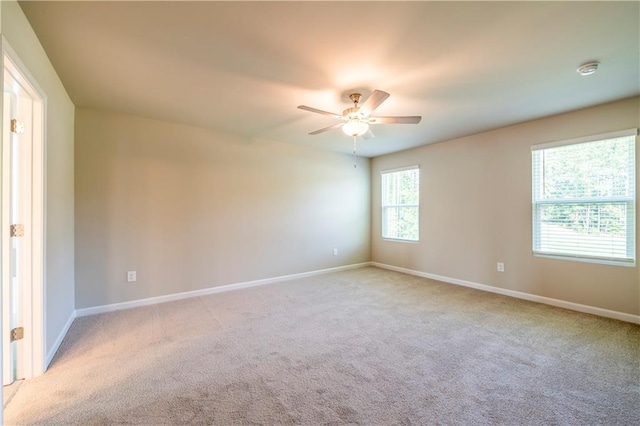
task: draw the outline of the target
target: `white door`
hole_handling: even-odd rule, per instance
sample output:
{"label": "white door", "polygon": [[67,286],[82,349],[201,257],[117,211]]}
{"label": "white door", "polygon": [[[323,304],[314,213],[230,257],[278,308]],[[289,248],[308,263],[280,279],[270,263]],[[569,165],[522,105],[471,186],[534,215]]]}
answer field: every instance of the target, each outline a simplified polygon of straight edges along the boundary
{"label": "white door", "polygon": [[25,246],[29,240],[24,238],[25,232],[29,232],[30,225],[30,189],[31,163],[30,159],[31,137],[31,121],[32,101],[22,86],[5,70],[4,82],[5,88],[3,95],[4,106],[3,110],[5,127],[3,138],[3,174],[3,193],[7,202],[3,210],[9,229],[2,232],[9,232],[9,242],[6,252],[8,259],[8,267],[4,269],[5,275],[3,286],[3,380],[5,385],[24,377],[19,360],[23,359],[22,354],[24,350],[22,310],[24,290],[30,288],[30,260]]}
{"label": "white door", "polygon": [[43,192],[44,104],[43,99],[5,51],[3,75],[2,188],[2,228],[0,232],[2,239],[2,332],[3,385],[7,385],[18,379],[29,378],[44,372],[43,306],[44,290],[43,268],[44,264],[43,247],[44,201]]}

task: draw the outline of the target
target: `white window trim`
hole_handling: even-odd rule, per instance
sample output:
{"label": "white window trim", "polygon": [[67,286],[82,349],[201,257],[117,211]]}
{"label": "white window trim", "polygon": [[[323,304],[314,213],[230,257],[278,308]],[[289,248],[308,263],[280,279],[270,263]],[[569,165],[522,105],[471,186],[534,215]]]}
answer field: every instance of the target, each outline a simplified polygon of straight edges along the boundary
{"label": "white window trim", "polygon": [[[418,207],[418,222],[419,220],[419,214],[420,204],[413,204],[386,206],[381,203],[381,237],[384,241],[405,243],[416,244],[420,242],[420,237],[418,234],[418,239],[409,239],[386,237],[384,236],[385,232],[385,226],[386,224],[384,219],[385,217],[384,211],[386,207]],[[397,168],[387,169],[380,171],[381,181],[382,184],[384,174],[387,174],[411,170],[420,170],[419,164],[414,164],[416,165],[411,165]],[[384,200],[384,194],[382,194],[382,200]],[[385,188],[380,188],[383,190]],[[417,195],[420,197],[420,194]]]}
{"label": "white window trim", "polygon": [[380,174],[382,175],[385,174],[403,171],[416,169],[420,169],[419,164],[414,164],[416,165],[411,165],[402,167],[389,169],[381,170]]}
{"label": "white window trim", "polygon": [[594,135],[587,136],[564,140],[550,142],[531,146],[531,151],[534,151],[575,144],[578,144],[617,138],[629,136],[638,136],[638,128],[633,128],[624,130]]}
{"label": "white window trim", "polygon": [[[540,230],[536,225],[537,220],[536,215],[539,214],[539,209],[536,209],[536,205],[563,203],[561,202],[582,203],[593,203],[617,201],[620,202],[634,203],[634,230],[633,241],[637,246],[637,214],[635,207],[637,203],[637,181],[634,185],[634,197],[609,197],[587,198],[556,199],[552,201],[542,200],[536,200],[539,189],[535,187],[535,179],[532,179],[532,209],[533,247],[533,255],[537,257],[546,258],[567,260],[591,263],[635,267],[637,260],[637,251],[634,246],[634,258],[629,260],[617,259],[593,256],[583,256],[572,254],[558,254],[535,250],[536,244],[540,237]],[[634,136],[637,149],[639,131],[638,127],[624,130],[557,141],[550,142],[531,146],[531,152],[575,144],[579,144],[623,137]],[[636,175],[638,171],[637,166],[637,160],[635,160],[634,167]]]}

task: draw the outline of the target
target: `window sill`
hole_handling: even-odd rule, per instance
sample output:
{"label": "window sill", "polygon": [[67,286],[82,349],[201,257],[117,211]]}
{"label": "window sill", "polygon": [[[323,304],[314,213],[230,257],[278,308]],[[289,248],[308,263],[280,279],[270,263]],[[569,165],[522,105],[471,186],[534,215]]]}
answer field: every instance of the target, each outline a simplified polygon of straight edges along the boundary
{"label": "window sill", "polygon": [[533,252],[534,257],[546,258],[551,259],[573,261],[578,262],[598,264],[617,266],[630,267],[636,267],[636,261],[628,261],[609,259],[597,258],[583,257],[567,255],[563,255],[544,253],[539,253]]}
{"label": "window sill", "polygon": [[385,241],[392,242],[409,243],[418,244],[419,242],[419,240],[412,240],[402,239],[390,238],[382,237],[382,240]]}

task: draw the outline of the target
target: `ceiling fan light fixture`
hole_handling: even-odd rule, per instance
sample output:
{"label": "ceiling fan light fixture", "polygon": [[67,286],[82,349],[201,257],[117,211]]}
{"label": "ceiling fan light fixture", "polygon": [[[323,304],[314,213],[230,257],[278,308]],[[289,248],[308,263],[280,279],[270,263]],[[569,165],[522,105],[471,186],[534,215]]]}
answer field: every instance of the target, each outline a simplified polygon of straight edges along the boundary
{"label": "ceiling fan light fixture", "polygon": [[340,128],[347,135],[355,138],[363,135],[365,140],[375,137],[369,128],[369,124],[418,124],[421,120],[422,116],[389,116],[379,117],[370,115],[390,96],[388,93],[378,90],[374,90],[370,96],[365,101],[364,105],[360,106],[361,93],[351,93],[350,98],[354,104],[353,106],[344,110],[342,114],[338,114],[321,110],[304,105],[299,105],[298,109],[333,117],[342,120],[338,123],[309,133],[309,135],[316,135],[333,129]]}
{"label": "ceiling fan light fixture", "polygon": [[369,124],[365,122],[361,121],[357,119],[351,119],[346,123],[342,126],[342,130],[346,135],[351,136],[356,136],[354,137],[360,136],[366,133],[369,128]]}

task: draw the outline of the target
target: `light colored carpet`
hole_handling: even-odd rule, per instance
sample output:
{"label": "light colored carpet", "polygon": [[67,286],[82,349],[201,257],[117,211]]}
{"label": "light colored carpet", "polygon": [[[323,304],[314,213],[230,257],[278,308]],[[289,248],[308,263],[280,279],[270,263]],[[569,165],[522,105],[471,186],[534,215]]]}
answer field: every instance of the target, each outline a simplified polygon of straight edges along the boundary
{"label": "light colored carpet", "polygon": [[640,326],[546,306],[369,267],[254,288],[76,319],[46,375],[24,382],[4,413],[6,424],[219,424],[381,424],[636,425],[640,424]]}

